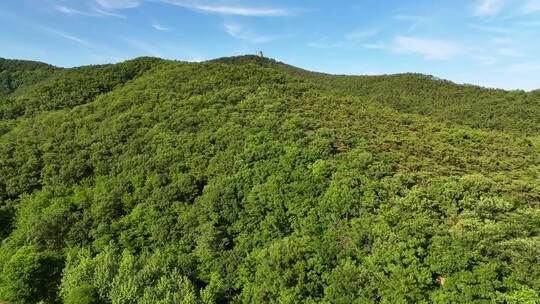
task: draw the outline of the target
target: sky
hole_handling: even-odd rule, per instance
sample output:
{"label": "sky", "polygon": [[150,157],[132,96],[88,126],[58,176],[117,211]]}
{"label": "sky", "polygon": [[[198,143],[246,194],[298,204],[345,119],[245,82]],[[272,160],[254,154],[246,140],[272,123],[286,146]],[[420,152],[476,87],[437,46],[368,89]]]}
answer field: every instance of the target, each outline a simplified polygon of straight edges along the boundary
{"label": "sky", "polygon": [[461,83],[467,83],[496,88],[531,90],[540,88],[540,0],[309,0],[109,0],[0,0],[0,57],[41,61],[64,67],[118,62],[141,56],[151,56],[184,61],[202,61],[220,57],[255,53],[260,50],[268,57],[309,70],[338,74],[369,75],[415,72],[427,74]]}

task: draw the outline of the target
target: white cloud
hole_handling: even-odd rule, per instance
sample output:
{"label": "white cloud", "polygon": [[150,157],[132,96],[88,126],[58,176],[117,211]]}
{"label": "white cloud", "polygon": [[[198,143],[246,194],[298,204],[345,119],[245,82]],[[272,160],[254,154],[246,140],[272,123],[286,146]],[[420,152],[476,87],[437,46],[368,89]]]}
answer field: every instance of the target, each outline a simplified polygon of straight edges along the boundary
{"label": "white cloud", "polygon": [[161,2],[182,7],[189,9],[207,13],[226,15],[251,16],[260,17],[273,17],[290,15],[291,12],[282,8],[260,7],[235,6],[218,4],[206,1],[196,0],[95,0],[98,5],[108,10],[133,8],[139,6],[142,1],[148,1]]}
{"label": "white cloud", "polygon": [[457,44],[451,41],[426,39],[411,37],[399,36],[395,38],[395,44],[394,49],[398,52],[416,54],[424,56],[426,59],[445,60],[449,59],[461,53],[462,53],[462,48]]}
{"label": "white cloud", "polygon": [[92,45],[88,42],[76,36],[56,29],[47,27],[45,26],[35,26],[36,29],[45,33],[65,39],[79,44],[85,46],[90,46]]}
{"label": "white cloud", "polygon": [[492,17],[497,15],[502,11],[506,4],[506,0],[477,0],[475,5],[473,9],[473,14],[474,16],[483,17]]}
{"label": "white cloud", "polygon": [[65,14],[74,16],[76,15],[90,17],[113,17],[125,19],[126,18],[125,16],[109,12],[102,10],[96,7],[94,7],[92,12],[88,12],[75,9],[70,7],[59,5],[55,6],[54,5],[54,9],[59,12]]}
{"label": "white cloud", "polygon": [[100,9],[96,7],[94,7],[93,10],[97,13],[103,16],[115,17],[117,18],[126,19],[126,16],[115,13],[110,12]]}
{"label": "white cloud", "polygon": [[112,10],[117,9],[122,9],[133,8],[139,6],[141,2],[140,0],[95,0],[97,4],[106,9]]}
{"label": "white cloud", "polygon": [[[101,9],[96,8],[95,11],[103,15],[119,17],[124,17],[105,10],[109,10],[131,9],[139,6],[145,1],[160,2],[178,6],[197,11],[208,13],[224,15],[250,16],[257,17],[273,17],[286,16],[292,13],[288,10],[283,8],[263,7],[236,6],[217,4],[212,2],[197,0],[95,0],[95,2]],[[80,15],[93,16],[93,15],[64,6],[58,6],[57,10],[67,14],[76,14]]]}
{"label": "white cloud", "polygon": [[242,7],[220,6],[199,5],[197,6],[193,6],[192,8],[206,12],[220,14],[229,15],[252,16],[282,16],[289,15],[287,11],[282,9],[266,8],[256,8]]}
{"label": "white cloud", "polygon": [[54,9],[59,12],[70,15],[86,15],[86,13],[82,12],[72,8],[65,6],[58,5],[54,6]]}
{"label": "white cloud", "polygon": [[345,35],[345,37],[347,40],[354,41],[360,40],[377,35],[379,31],[380,30],[374,29],[370,29],[366,30],[360,30],[354,31]]}
{"label": "white cloud", "polygon": [[270,42],[276,40],[276,38],[267,36],[259,35],[254,33],[248,29],[241,25],[236,23],[225,23],[224,26],[225,32],[229,34],[232,37],[238,39],[247,41],[251,43],[257,44]]}
{"label": "white cloud", "polygon": [[158,31],[167,31],[171,30],[169,28],[156,23],[152,25],[153,28]]}

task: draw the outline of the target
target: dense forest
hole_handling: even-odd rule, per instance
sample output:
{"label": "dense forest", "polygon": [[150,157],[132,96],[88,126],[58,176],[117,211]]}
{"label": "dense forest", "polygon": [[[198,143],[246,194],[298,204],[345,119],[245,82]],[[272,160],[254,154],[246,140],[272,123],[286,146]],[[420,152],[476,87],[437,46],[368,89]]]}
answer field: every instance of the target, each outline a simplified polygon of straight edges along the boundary
{"label": "dense forest", "polygon": [[195,63],[139,58],[117,64],[65,69],[35,62],[0,59],[0,303],[164,303],[540,303],[540,92],[507,91],[457,84],[425,75],[341,76],[310,72],[266,58],[242,56]]}

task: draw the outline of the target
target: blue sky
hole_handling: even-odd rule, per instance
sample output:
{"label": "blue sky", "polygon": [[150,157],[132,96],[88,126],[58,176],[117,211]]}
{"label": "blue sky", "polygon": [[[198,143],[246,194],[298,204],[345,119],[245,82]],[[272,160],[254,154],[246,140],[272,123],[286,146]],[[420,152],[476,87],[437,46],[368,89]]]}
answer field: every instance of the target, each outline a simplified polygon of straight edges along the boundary
{"label": "blue sky", "polygon": [[37,60],[65,67],[116,62],[144,55],[180,60],[199,61],[225,56],[254,53],[260,49],[269,57],[311,70],[340,74],[382,74],[406,72],[419,72],[463,83],[470,83],[491,87],[532,90],[540,87],[540,0],[414,0],[313,0],[309,1],[287,0],[2,0],[0,6],[0,57]]}

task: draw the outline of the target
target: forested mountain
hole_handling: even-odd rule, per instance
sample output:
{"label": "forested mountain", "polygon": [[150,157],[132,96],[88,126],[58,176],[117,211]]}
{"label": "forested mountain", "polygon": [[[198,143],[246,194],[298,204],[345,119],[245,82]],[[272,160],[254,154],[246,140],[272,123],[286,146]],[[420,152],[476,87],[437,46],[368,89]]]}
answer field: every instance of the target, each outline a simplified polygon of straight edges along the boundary
{"label": "forested mountain", "polygon": [[175,62],[152,58],[140,58],[114,65],[61,69],[38,63],[0,60],[2,80],[0,99],[0,299],[8,303],[261,303],[537,303],[540,298],[540,98],[539,92],[504,91],[457,84],[418,74],[375,76],[337,76],[310,72],[265,58],[241,56],[200,63]]}

